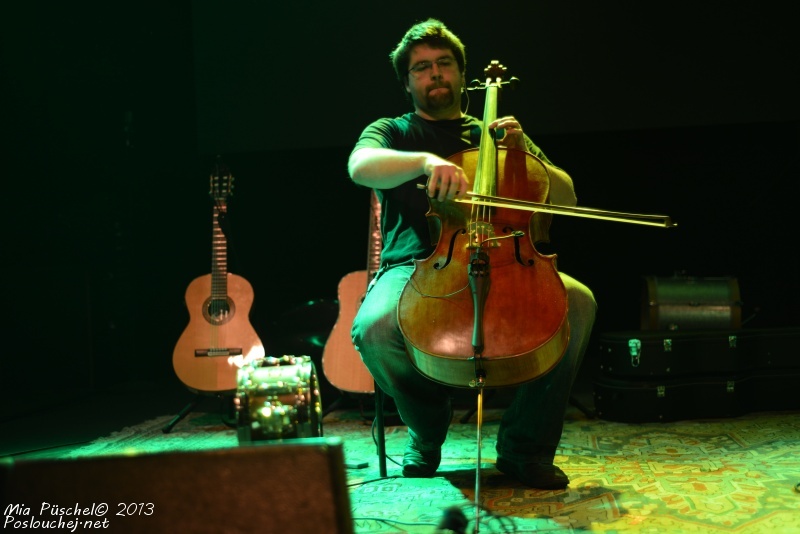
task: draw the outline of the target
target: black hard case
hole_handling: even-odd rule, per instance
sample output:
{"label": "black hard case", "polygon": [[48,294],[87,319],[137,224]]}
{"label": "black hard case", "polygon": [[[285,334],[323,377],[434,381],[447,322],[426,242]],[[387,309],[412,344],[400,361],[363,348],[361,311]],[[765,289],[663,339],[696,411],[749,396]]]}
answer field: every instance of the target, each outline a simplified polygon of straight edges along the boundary
{"label": "black hard case", "polygon": [[685,419],[734,416],[754,411],[791,410],[800,409],[800,328],[742,329],[697,331],[633,331],[605,333],[600,335],[599,367],[594,383],[595,407],[599,418],[627,422],[667,421]]}

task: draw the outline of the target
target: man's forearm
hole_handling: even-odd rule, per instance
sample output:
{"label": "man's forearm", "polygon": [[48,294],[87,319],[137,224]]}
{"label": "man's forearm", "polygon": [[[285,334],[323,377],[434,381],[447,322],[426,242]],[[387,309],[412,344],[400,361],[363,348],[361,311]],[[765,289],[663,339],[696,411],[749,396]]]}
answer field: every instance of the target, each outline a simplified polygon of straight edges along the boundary
{"label": "man's forearm", "polygon": [[406,152],[383,148],[363,148],[354,152],[350,157],[348,164],[348,168],[351,179],[357,184],[379,189],[386,189],[395,187],[424,174],[424,168],[428,155],[422,152]]}

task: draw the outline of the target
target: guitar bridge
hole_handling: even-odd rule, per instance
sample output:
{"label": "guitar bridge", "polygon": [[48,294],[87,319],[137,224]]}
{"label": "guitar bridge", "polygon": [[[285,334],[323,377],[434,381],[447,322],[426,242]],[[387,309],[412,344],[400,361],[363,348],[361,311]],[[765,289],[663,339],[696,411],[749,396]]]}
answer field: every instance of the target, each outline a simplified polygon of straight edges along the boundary
{"label": "guitar bridge", "polygon": [[219,357],[238,356],[242,355],[242,348],[214,348],[212,349],[195,349],[195,357]]}

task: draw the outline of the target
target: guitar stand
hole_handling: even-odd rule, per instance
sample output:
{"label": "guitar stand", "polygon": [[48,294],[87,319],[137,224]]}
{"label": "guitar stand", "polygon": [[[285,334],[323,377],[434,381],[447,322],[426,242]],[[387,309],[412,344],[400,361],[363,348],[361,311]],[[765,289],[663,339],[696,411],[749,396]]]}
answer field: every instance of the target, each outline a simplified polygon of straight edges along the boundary
{"label": "guitar stand", "polygon": [[323,418],[332,412],[338,409],[345,399],[341,393],[327,408],[323,410],[322,418]]}
{"label": "guitar stand", "polygon": [[164,434],[170,433],[172,429],[192,411],[200,401],[200,394],[196,393],[191,401],[166,425],[161,429]]}
{"label": "guitar stand", "polygon": [[[162,428],[162,433],[166,434],[172,431],[173,428],[190,413],[194,410],[203,397],[202,393],[195,393],[191,401],[172,419]],[[232,420],[232,415],[231,413],[233,404],[231,396],[228,406],[229,408],[229,415]],[[228,426],[233,426],[230,422],[223,419],[223,422]],[[217,396],[222,402],[224,395],[218,394]]]}

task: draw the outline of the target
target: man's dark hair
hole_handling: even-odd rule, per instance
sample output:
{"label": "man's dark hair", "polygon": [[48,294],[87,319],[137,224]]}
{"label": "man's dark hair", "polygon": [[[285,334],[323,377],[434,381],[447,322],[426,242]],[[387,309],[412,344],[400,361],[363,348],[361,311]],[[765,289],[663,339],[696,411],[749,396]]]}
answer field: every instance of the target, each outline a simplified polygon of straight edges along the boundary
{"label": "man's dark hair", "polygon": [[451,50],[458,64],[460,72],[464,74],[466,61],[465,56],[465,48],[459,38],[454,34],[439,20],[431,18],[425,21],[417,23],[409,29],[390,55],[398,79],[404,86],[407,80],[410,53],[412,48],[423,43],[435,49],[447,49]]}

